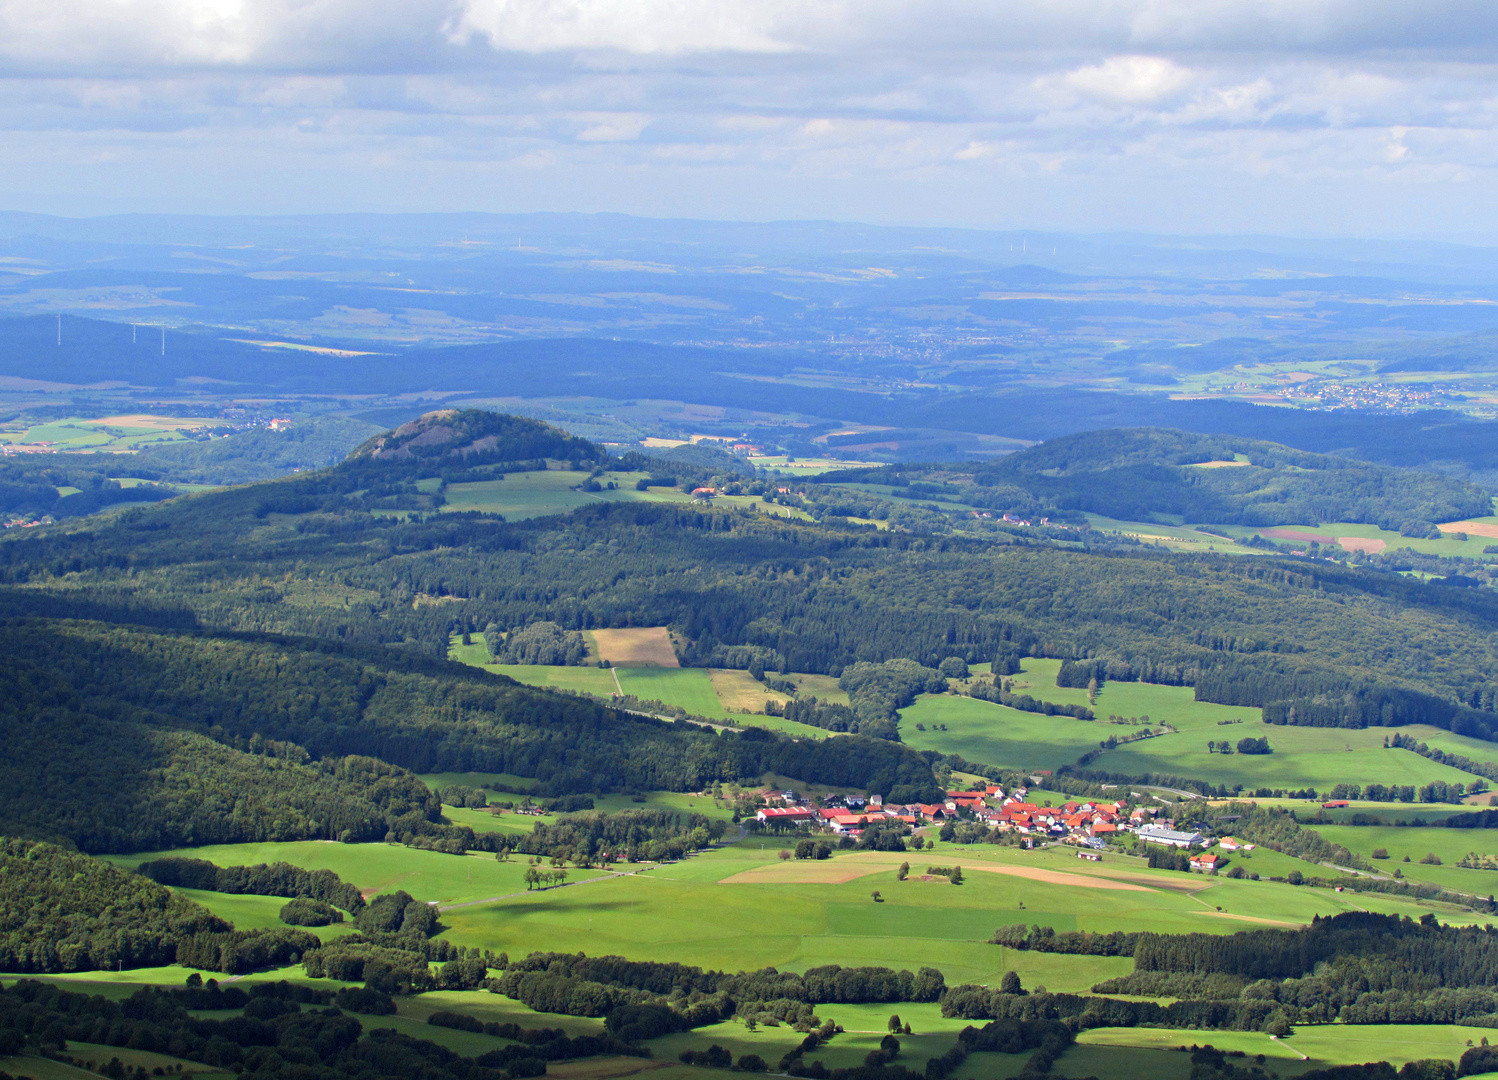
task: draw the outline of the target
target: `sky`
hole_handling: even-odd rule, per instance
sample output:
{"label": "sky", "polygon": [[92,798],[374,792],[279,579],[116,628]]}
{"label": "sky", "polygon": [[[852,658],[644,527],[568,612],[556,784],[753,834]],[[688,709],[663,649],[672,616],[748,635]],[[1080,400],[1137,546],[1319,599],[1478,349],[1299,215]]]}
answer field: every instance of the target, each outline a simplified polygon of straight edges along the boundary
{"label": "sky", "polygon": [[1422,237],[1498,242],[1498,5],[1488,0],[433,0],[0,0],[0,208],[79,216],[126,212],[248,213],[579,210],[738,220],[824,219],[1005,228]]}

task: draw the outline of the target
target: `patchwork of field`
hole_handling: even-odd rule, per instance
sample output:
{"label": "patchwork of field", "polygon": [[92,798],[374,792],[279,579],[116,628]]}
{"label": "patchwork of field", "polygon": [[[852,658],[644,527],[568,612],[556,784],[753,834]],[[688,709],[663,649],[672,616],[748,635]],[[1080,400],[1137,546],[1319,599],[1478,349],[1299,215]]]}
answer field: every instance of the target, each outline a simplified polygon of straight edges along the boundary
{"label": "patchwork of field", "polygon": [[[1256,531],[1273,540],[1306,543],[1314,540],[1324,546],[1335,544],[1349,551],[1362,550],[1373,552],[1401,549],[1424,553],[1482,559],[1494,557],[1485,555],[1483,550],[1498,534],[1498,518],[1481,518],[1438,526],[1445,535],[1436,540],[1401,536],[1397,531],[1381,529],[1375,525],[1356,523],[1332,523],[1320,525],[1290,525],[1256,530],[1248,527],[1224,526],[1223,531],[1238,535],[1248,535]],[[1494,531],[1486,536],[1478,530],[1488,527]],[[1456,534],[1464,532],[1467,538],[1464,542]],[[1472,526],[1464,530],[1463,525]]]}
{"label": "patchwork of field", "polygon": [[[1477,777],[1405,750],[1383,748],[1388,729],[1338,729],[1264,725],[1257,710],[1195,701],[1192,688],[1109,681],[1100,691],[1092,707],[1099,719],[1093,722],[1024,712],[972,699],[943,695],[924,697],[902,712],[901,737],[913,747],[958,754],[980,763],[1002,767],[1051,768],[1072,762],[1113,734],[1121,739],[1143,727],[1105,723],[1107,716],[1148,717],[1153,724],[1168,723],[1176,731],[1119,746],[1095,759],[1095,767],[1134,775],[1153,773],[1194,778],[1231,786],[1329,790],[1338,783],[1422,785],[1437,781],[1468,784]],[[1029,658],[1014,679],[1015,691],[1058,704],[1087,705],[1087,691],[1054,686],[1060,660]],[[1414,736],[1477,759],[1498,760],[1498,746],[1423,727]],[[1268,738],[1275,752],[1268,755],[1219,754],[1208,750],[1208,743],[1235,743],[1247,736]]]}
{"label": "patchwork of field", "polygon": [[[763,727],[802,737],[821,739],[830,734],[822,729],[749,710],[763,709],[766,701],[788,702],[787,695],[773,693],[742,670],[680,668],[665,627],[592,630],[583,632],[590,646],[590,658],[604,657],[613,663],[613,667],[491,664],[482,634],[472,634],[470,645],[462,645],[456,634],[450,641],[448,658],[508,676],[527,685],[572,691],[607,699],[621,693],[674,706],[709,720],[731,721],[735,725]],[[788,675],[822,700],[848,702],[835,679],[826,676]]]}
{"label": "patchwork of field", "polygon": [[[995,983],[1006,970],[1016,970],[1026,986],[1076,992],[1132,969],[1130,959],[1021,952],[986,943],[999,925],[1037,923],[1058,929],[1234,932],[1247,926],[1301,926],[1315,916],[1362,909],[1418,916],[1429,910],[1454,923],[1477,923],[1478,917],[1443,905],[1147,869],[1142,860],[1109,854],[1101,864],[1079,862],[1071,848],[1032,850],[937,843],[932,851],[900,853],[850,852],[812,863],[779,859],[785,840],[750,837],[669,865],[617,867],[623,874],[573,870],[574,885],[526,893],[521,862],[499,863],[490,855],[452,856],[381,844],[300,843],[232,845],[108,858],[123,867],[157,855],[182,854],[230,865],[282,860],[311,869],[332,868],[367,894],[399,888],[448,907],[440,915],[453,942],[521,955],[538,950],[608,953],[734,970],[773,966],[792,971],[828,963],[940,968],[949,982]],[[1085,1033],[1060,1065],[1069,1074],[1162,1080],[1187,1080],[1190,1059],[1172,1048],[1197,1042],[1265,1054],[1273,1070],[1287,1077],[1316,1066],[1382,1058],[1397,1064],[1422,1057],[1458,1057],[1471,1031],[1450,1027],[1350,1028],[1304,1027],[1278,1043],[1258,1033],[1106,1029]],[[493,1037],[425,1025],[426,1016],[441,1009],[579,1034],[601,1030],[601,1020],[540,1014],[497,994],[441,991],[400,1000],[396,1017],[359,1017],[367,1028],[390,1028],[471,1056],[503,1043]],[[937,1004],[825,1005],[817,1011],[846,1029],[814,1055],[830,1068],[856,1066],[886,1032],[889,1014],[898,1013],[915,1033],[901,1037],[902,1059],[917,1062],[942,1054],[968,1021],[941,1017]],[[653,1060],[596,1058],[555,1066],[563,1080],[609,1080],[646,1071],[685,1080],[709,1079],[673,1062],[680,1050],[715,1044],[775,1061],[802,1038],[785,1025],[750,1031],[736,1020],[650,1041]],[[61,977],[56,981],[119,998],[142,983],[180,984],[187,970],[173,967]],[[281,900],[193,891],[187,894],[242,926],[270,925]],[[1017,1074],[1029,1055],[976,1054],[963,1066],[962,1080],[1004,1080]],[[701,796],[652,792],[643,803],[726,816],[727,811]],[[500,775],[459,773],[424,777],[435,785],[493,783]],[[964,867],[964,884],[921,878],[928,863]],[[247,980],[306,979],[298,967],[248,975]],[[604,810],[639,804],[624,795],[597,800]],[[30,1059],[13,1060],[17,1071],[43,1078]],[[1274,853],[1256,852],[1291,865],[1310,866]],[[907,861],[912,876],[899,882],[896,870]],[[529,826],[539,819],[508,816]]]}
{"label": "patchwork of field", "polygon": [[[913,877],[900,883],[894,858],[868,874],[868,853],[840,854],[822,865],[780,868],[778,841],[752,837],[745,841],[641,874],[581,888],[566,888],[445,913],[454,941],[509,951],[543,949],[613,953],[731,969],[769,965],[796,970],[823,963],[937,966],[953,981],[993,982],[1010,968],[1055,990],[1081,989],[1128,966],[1128,960],[1020,952],[983,944],[1000,924],[1034,922],[1061,929],[1231,932],[1244,927],[1244,919],[1271,925],[1307,923],[1313,915],[1360,909],[1418,914],[1427,908],[1407,900],[1147,870],[1142,861],[1117,855],[1098,867],[1080,863],[1070,849],[1024,852],[1017,849],[939,844],[935,851],[908,853]],[[963,865],[966,880],[961,886],[915,880],[926,864]],[[1076,887],[1071,878],[1141,887],[1136,889]],[[1065,876],[1059,881],[1022,876],[1014,872],[1039,870]],[[781,875],[817,875],[819,881],[776,880]],[[1472,921],[1455,909],[1441,909],[1453,922]],[[753,872],[774,867],[767,880],[756,880]],[[857,872],[851,875],[838,864],[851,860]]]}
{"label": "patchwork of field", "polygon": [[45,447],[54,451],[126,452],[157,444],[183,441],[186,437],[180,432],[189,429],[220,426],[223,420],[200,417],[171,417],[140,414],[88,419],[72,417],[60,419],[27,428],[0,432],[0,443],[22,446]]}

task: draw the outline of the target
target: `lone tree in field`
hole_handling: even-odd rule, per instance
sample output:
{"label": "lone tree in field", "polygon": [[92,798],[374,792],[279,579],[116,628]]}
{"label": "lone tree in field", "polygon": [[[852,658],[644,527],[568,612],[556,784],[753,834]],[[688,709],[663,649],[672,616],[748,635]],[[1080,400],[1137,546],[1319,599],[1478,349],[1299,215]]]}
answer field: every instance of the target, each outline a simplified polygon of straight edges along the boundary
{"label": "lone tree in field", "polygon": [[898,1014],[894,1014],[889,1017],[887,1028],[890,1033],[898,1034],[902,1033],[902,1021]]}
{"label": "lone tree in field", "polygon": [[882,896],[879,890],[875,890],[871,892],[871,899],[876,903],[882,902]]}
{"label": "lone tree in field", "polygon": [[963,881],[963,873],[960,866],[954,866],[949,879],[952,885],[960,885]]}
{"label": "lone tree in field", "polygon": [[906,881],[908,876],[910,867],[909,862],[903,862],[897,871],[897,879],[900,881]]}

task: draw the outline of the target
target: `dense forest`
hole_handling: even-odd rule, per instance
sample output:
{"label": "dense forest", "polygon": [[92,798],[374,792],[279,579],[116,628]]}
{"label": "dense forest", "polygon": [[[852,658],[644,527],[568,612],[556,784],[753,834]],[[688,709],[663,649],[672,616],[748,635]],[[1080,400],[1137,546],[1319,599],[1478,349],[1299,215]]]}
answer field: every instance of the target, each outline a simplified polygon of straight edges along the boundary
{"label": "dense forest", "polygon": [[0,712],[9,751],[0,763],[0,820],[11,833],[67,838],[89,851],[132,851],[211,843],[304,839],[379,840],[391,834],[439,835],[440,802],[409,771],[503,771],[540,780],[539,794],[623,790],[698,790],[710,782],[757,779],[766,771],[833,784],[871,787],[904,801],[936,795],[930,764],[903,745],[856,737],[838,747],[798,743],[759,729],[721,733],[618,711],[581,698],[523,687],[506,677],[402,652],[249,635],[223,636],[63,621],[16,620],[0,623]]}
{"label": "dense forest", "polygon": [[1205,699],[1240,705],[1282,705],[1271,715],[1301,722],[1462,724],[1479,737],[1494,724],[1498,598],[1327,564],[1137,552],[1105,553],[813,526],[730,512],[644,504],[599,505],[563,517],[511,524],[468,514],[397,523],[308,494],[303,511],[285,518],[257,516],[266,499],[302,507],[297,490],[326,482],[315,476],[233,490],[0,541],[1,609],[385,643],[438,655],[453,629],[551,620],[567,629],[622,625],[672,625],[687,642],[687,661],[840,674],[849,664],[907,658],[932,667],[950,654],[980,662],[1001,652],[1106,658],[1113,677],[1194,684]]}
{"label": "dense forest", "polygon": [[162,965],[175,961],[177,942],[198,934],[229,931],[230,927],[205,909],[146,878],[117,869],[104,862],[45,843],[0,838],[0,969],[11,972],[59,972]]}
{"label": "dense forest", "polygon": [[1490,927],[1442,927],[1431,913],[1419,921],[1357,911],[1315,920],[1301,930],[1255,930],[1226,935],[1200,933],[1179,935],[1139,933],[1133,943],[1135,973],[1094,986],[1094,993],[1173,997],[1172,1004],[1064,994],[1023,994],[1016,983],[998,987],[956,986],[943,1000],[944,1014],[968,1018],[1062,1018],[1078,1027],[1145,1025],[1260,1030],[1283,1035],[1296,1023],[1468,1023],[1498,1027],[1498,937]]}

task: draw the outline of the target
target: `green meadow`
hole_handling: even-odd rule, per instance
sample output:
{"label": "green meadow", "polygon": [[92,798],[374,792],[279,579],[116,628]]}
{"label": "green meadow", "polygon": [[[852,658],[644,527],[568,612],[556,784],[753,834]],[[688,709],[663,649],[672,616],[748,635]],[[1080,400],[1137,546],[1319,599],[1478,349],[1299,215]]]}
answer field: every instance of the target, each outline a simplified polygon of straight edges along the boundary
{"label": "green meadow", "polygon": [[[1450,829],[1439,827],[1316,826],[1316,831],[1330,841],[1341,845],[1368,860],[1381,871],[1391,874],[1397,869],[1405,877],[1415,881],[1424,881],[1462,892],[1490,895],[1498,891],[1498,870],[1467,869],[1456,865],[1467,853],[1498,856],[1498,830],[1468,829]],[[1386,849],[1389,858],[1374,860],[1371,853],[1378,849]],[[1441,865],[1422,863],[1422,859],[1433,854],[1441,860]]]}
{"label": "green meadow", "polygon": [[617,489],[588,492],[573,489],[587,481],[588,473],[565,470],[547,470],[506,474],[503,479],[451,484],[445,490],[444,512],[477,511],[500,514],[509,520],[521,520],[567,512],[590,504],[610,502],[687,502],[691,497],[672,488],[655,487],[642,492],[634,490],[636,482],[647,477],[644,473],[607,474],[599,483],[616,482]]}
{"label": "green meadow", "polygon": [[709,719],[727,720],[728,714],[714,689],[709,671],[704,668],[620,667],[611,670],[617,673],[619,685],[623,692],[644,700],[656,700],[685,709],[689,713]]}
{"label": "green meadow", "polygon": [[[463,903],[525,890],[523,859],[500,863],[492,854],[476,852],[461,856],[418,850],[391,844],[341,844],[330,841],[303,842],[220,845],[139,854],[102,856],[110,862],[130,870],[146,859],[171,856],[205,859],[221,866],[246,865],[284,861],[309,870],[330,869],[368,894],[403,889],[419,900],[442,903]],[[574,881],[600,876],[601,871],[573,869],[569,872]],[[226,897],[227,910],[245,898]],[[209,908],[218,911],[216,899]]]}
{"label": "green meadow", "polygon": [[1052,769],[1075,762],[1080,755],[1096,747],[1105,730],[1096,724],[1067,717],[1052,717],[1019,711],[977,699],[947,695],[926,695],[901,712],[900,734],[903,741],[917,749],[956,754],[983,765],[1031,769]]}
{"label": "green meadow", "polygon": [[[615,867],[616,875],[573,869],[571,886],[527,893],[521,859],[501,864],[491,854],[448,855],[383,844],[348,845],[318,842],[220,846],[108,858],[122,867],[164,854],[191,855],[225,866],[282,860],[310,869],[329,868],[368,894],[403,888],[418,899],[451,906],[441,916],[453,941],[521,955],[537,950],[611,953],[730,969],[776,966],[795,970],[826,963],[939,967],[951,981],[993,982],[1011,968],[1029,984],[1074,991],[1130,969],[1129,960],[1021,952],[984,944],[1000,924],[1035,922],[1059,929],[1232,932],[1254,926],[1301,925],[1316,915],[1363,909],[1415,914],[1434,909],[1453,922],[1471,921],[1465,912],[1395,898],[1148,870],[1142,860],[1112,854],[1101,864],[1081,863],[1069,847],[1035,851],[938,843],[934,850],[904,854],[841,853],[822,863],[784,863],[777,857],[786,840],[752,837],[670,865]],[[269,899],[193,893],[214,911],[262,925],[279,903]],[[915,880],[925,865],[955,863],[967,869],[965,884]],[[1264,851],[1244,862],[1267,877],[1282,856]],[[675,796],[685,808],[726,813],[703,797]],[[911,862],[912,879],[900,883],[895,871],[902,860]]]}
{"label": "green meadow", "polygon": [[[1152,1062],[1163,1071],[1138,1074],[1168,1080],[1184,1079],[1190,1071],[1189,1055],[1180,1053],[1177,1047],[1209,1044],[1221,1050],[1240,1050],[1251,1056],[1264,1054],[1267,1069],[1286,1075],[1328,1066],[1384,1060],[1397,1067],[1414,1060],[1443,1058],[1454,1061],[1472,1044],[1492,1035],[1490,1029],[1450,1025],[1326,1025],[1299,1025],[1293,1035],[1277,1040],[1259,1032],[1202,1031],[1152,1028],[1103,1028],[1079,1033],[1078,1046],[1062,1057],[1061,1064],[1068,1075],[1081,1075],[1084,1071],[1071,1065],[1090,1060],[1110,1060],[1086,1052],[1087,1048],[1112,1051],[1126,1048],[1155,1051],[1150,1057],[1140,1057],[1138,1064]],[[1107,1069],[1109,1079],[1132,1080],[1133,1070]]]}
{"label": "green meadow", "polygon": [[[1021,712],[974,699],[946,695],[926,696],[902,712],[901,737],[916,748],[959,754],[977,762],[1003,767],[1052,768],[1072,762],[1113,734],[1120,737],[1142,730],[1142,726],[1107,723],[1108,715],[1149,719],[1153,725],[1168,724],[1176,731],[1119,746],[1095,759],[1093,767],[1129,774],[1155,773],[1187,777],[1230,786],[1329,790],[1338,783],[1422,785],[1435,781],[1470,783],[1477,777],[1405,750],[1383,748],[1389,729],[1338,729],[1263,725],[1257,709],[1197,702],[1192,688],[1110,681],[1101,688],[1092,707],[1099,719],[1093,722]],[[1031,658],[1022,661],[1021,672],[1014,676],[1014,691],[1059,704],[1088,704],[1086,690],[1055,686],[1060,660]],[[1498,747],[1423,726],[1409,734],[1456,753],[1498,760]],[[1246,736],[1270,738],[1272,755],[1219,754],[1208,750],[1208,743],[1236,743]]]}

